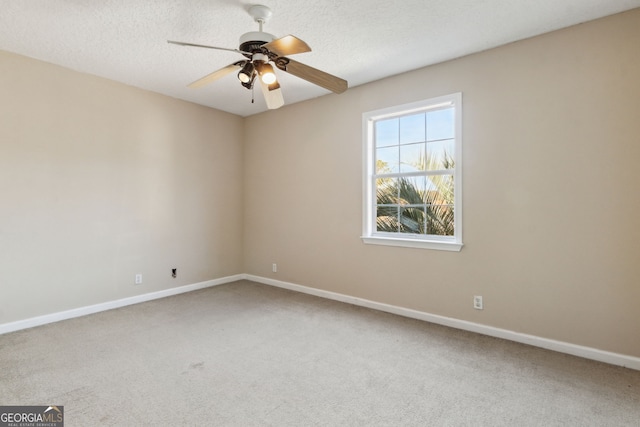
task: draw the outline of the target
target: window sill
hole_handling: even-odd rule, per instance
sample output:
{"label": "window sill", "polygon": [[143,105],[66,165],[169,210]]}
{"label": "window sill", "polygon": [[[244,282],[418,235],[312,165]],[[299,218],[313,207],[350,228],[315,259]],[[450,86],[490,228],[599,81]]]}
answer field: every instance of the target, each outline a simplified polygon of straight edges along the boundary
{"label": "window sill", "polygon": [[369,244],[389,246],[404,247],[425,249],[429,249],[459,252],[462,248],[463,244],[461,243],[430,240],[429,241],[423,240],[382,237],[363,236],[361,238],[365,244]]}

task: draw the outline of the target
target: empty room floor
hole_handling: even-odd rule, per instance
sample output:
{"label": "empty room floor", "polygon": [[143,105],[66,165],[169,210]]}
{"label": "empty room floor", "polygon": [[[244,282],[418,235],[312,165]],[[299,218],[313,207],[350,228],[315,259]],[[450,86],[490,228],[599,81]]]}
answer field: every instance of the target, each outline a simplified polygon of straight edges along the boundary
{"label": "empty room floor", "polygon": [[246,281],[232,283],[38,327],[0,336],[0,405],[63,405],[67,426],[106,425],[318,426],[511,425],[526,426],[640,426],[640,372],[529,346]]}

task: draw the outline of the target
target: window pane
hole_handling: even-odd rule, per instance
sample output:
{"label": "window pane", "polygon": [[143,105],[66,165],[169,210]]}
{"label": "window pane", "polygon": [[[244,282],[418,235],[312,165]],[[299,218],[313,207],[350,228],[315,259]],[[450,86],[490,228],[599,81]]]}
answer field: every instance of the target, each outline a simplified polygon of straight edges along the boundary
{"label": "window pane", "polygon": [[395,233],[399,231],[398,212],[398,207],[394,206],[378,206],[376,216],[376,230],[380,232],[393,232]]}
{"label": "window pane", "polygon": [[406,208],[400,208],[400,227],[399,232],[403,233],[420,234],[425,234],[425,207],[408,207]]}
{"label": "window pane", "polygon": [[455,167],[454,156],[455,145],[454,144],[454,140],[450,139],[434,142],[429,142],[427,145],[427,155],[426,170],[433,170],[452,169]]}
{"label": "window pane", "polygon": [[399,136],[399,118],[394,118],[392,119],[382,120],[375,122],[375,143],[376,147],[380,147],[392,145],[397,145]]}
{"label": "window pane", "polygon": [[453,205],[454,201],[454,182],[453,175],[433,175],[428,177],[427,190],[424,199],[426,204],[431,205]]}
{"label": "window pane", "polygon": [[454,236],[454,212],[453,205],[432,205],[427,208],[427,234],[446,236]]}
{"label": "window pane", "polygon": [[425,170],[425,143],[417,143],[419,144],[400,145],[400,172],[402,173],[420,171]]}
{"label": "window pane", "polygon": [[389,205],[398,203],[398,178],[377,178],[376,181],[376,204],[381,205]]}
{"label": "window pane", "polygon": [[392,147],[382,148],[378,148],[376,151],[376,173],[397,173],[399,170],[400,159],[399,158],[399,149],[397,145]]}
{"label": "window pane", "polygon": [[439,110],[427,113],[427,140],[430,141],[445,139],[450,139],[454,138],[454,108],[446,108],[448,109]]}
{"label": "window pane", "polygon": [[422,176],[423,177],[400,178],[397,180],[398,192],[398,203],[402,205],[424,205],[424,197],[426,189],[426,177]]}
{"label": "window pane", "polygon": [[454,197],[454,182],[453,175],[436,175],[428,177],[430,189],[425,193],[425,201],[427,205],[426,216],[426,233],[436,235],[449,236],[454,235],[454,213],[453,209]]}
{"label": "window pane", "polygon": [[419,142],[425,141],[425,113],[418,114],[402,117],[400,119],[400,144]]}

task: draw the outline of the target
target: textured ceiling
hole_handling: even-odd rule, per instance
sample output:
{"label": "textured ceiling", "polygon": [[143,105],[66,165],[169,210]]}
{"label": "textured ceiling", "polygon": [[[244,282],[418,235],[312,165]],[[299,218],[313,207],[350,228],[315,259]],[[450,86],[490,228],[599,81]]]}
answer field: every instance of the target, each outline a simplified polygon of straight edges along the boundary
{"label": "textured ceiling", "polygon": [[[172,45],[167,43],[168,39],[237,49],[240,35],[249,31],[257,31],[258,26],[248,14],[248,8],[259,1],[235,0],[0,0],[0,49],[24,55],[152,91],[244,116],[266,111],[260,90],[255,90],[255,103],[251,104],[251,91],[243,88],[233,73],[201,89],[189,89],[186,85],[215,70],[242,58],[238,53]],[[314,51],[291,57],[298,61],[346,79],[352,87],[379,79],[619,12],[640,7],[640,0],[404,0],[395,2],[379,0],[260,0],[273,10],[273,16],[263,29],[277,37],[292,34],[307,42]],[[278,72],[286,105],[330,93],[296,77]]]}

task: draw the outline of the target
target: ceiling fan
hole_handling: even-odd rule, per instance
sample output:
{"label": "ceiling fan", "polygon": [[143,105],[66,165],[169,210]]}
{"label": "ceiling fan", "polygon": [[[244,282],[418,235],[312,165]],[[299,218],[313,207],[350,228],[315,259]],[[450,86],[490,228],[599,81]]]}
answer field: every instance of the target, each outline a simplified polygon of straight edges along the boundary
{"label": "ceiling fan", "polygon": [[259,31],[245,33],[240,38],[240,44],[238,49],[233,49],[168,40],[168,43],[179,45],[237,52],[248,58],[233,63],[201,78],[191,83],[188,87],[197,88],[221,78],[232,72],[239,70],[237,75],[241,85],[250,90],[253,89],[255,79],[259,81],[268,109],[276,109],[284,105],[284,99],[272,64],[279,69],[336,93],[342,93],[348,88],[348,81],[293,60],[285,56],[312,51],[310,47],[302,40],[292,35],[288,35],[277,39],[272,35],[262,31],[263,24],[272,16],[272,12],[267,6],[255,5],[249,9],[249,13],[259,25]]}

